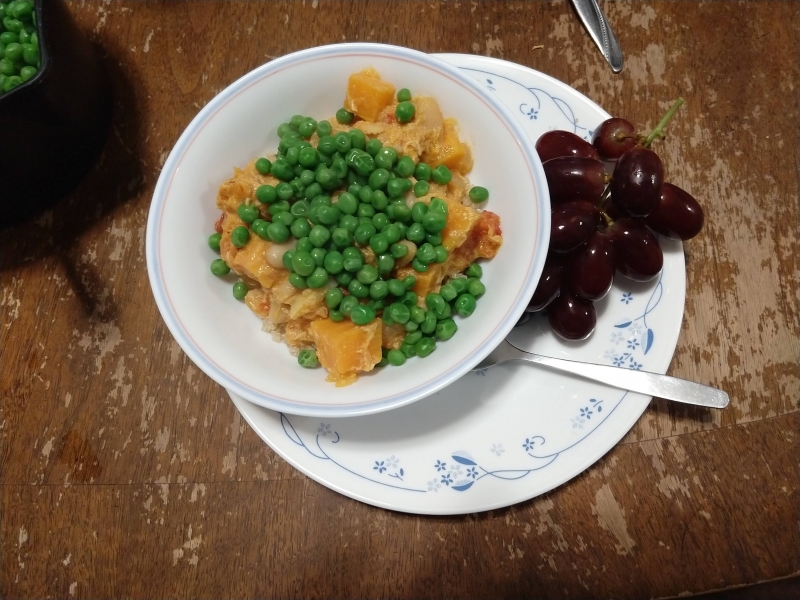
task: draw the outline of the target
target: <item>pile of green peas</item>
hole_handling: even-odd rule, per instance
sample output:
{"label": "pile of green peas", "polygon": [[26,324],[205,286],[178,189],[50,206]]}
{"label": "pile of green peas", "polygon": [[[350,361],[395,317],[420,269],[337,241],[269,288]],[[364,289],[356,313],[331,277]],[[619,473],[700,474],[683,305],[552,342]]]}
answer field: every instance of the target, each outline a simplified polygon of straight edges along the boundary
{"label": "pile of green peas", "polygon": [[[430,193],[430,181],[445,185],[453,176],[444,164],[433,168],[423,162],[417,162],[375,139],[368,139],[358,128],[332,135],[331,123],[297,115],[276,129],[280,139],[275,160],[257,159],[254,167],[263,175],[272,174],[280,183],[257,187],[254,201],[248,200],[238,207],[237,214],[245,224],[232,230],[231,241],[235,247],[245,247],[253,234],[280,245],[294,238],[297,246],[283,254],[282,261],[292,285],[298,289],[329,287],[324,296],[331,320],[338,322],[348,318],[356,325],[366,325],[380,317],[386,325],[401,324],[407,333],[399,350],[384,350],[379,366],[404,364],[411,356],[426,357],[436,349],[436,342],[449,340],[458,329],[452,315],[470,316],[485,291],[480,264],[473,263],[459,276],[442,285],[439,292],[426,295],[423,308],[412,290],[416,277],[392,278],[395,262],[408,254],[410,246],[417,249],[410,266],[417,272],[426,272],[432,264],[445,262],[449,254],[442,244],[442,232],[447,224],[448,206],[444,199],[433,197],[429,204],[419,200],[409,208],[404,196],[412,190],[417,199]],[[314,350],[302,350],[297,363],[309,368],[319,366]],[[211,262],[212,274],[226,276],[231,270],[221,258]],[[486,201],[489,191],[477,185],[469,191],[473,201]],[[233,285],[233,296],[241,301],[249,291],[243,282]],[[343,108],[336,112],[337,122],[350,123],[354,116]],[[368,246],[375,254],[375,266],[368,264],[361,249]],[[208,245],[218,252],[221,236],[217,232],[209,237]],[[411,97],[407,89],[398,91],[398,99]],[[316,149],[309,141],[315,132],[319,139]],[[260,218],[266,211],[271,221]],[[340,192],[334,203],[331,195]]]}
{"label": "pile of green peas", "polygon": [[34,77],[40,66],[40,58],[36,18],[33,3],[27,0],[13,0],[9,2],[0,2],[0,96]]}

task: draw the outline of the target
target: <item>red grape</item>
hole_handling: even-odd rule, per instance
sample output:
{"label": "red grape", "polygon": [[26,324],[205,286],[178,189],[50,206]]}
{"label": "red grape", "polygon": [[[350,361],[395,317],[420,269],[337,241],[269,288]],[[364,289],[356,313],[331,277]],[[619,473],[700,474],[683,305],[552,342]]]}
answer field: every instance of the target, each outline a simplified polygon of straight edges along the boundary
{"label": "red grape", "polygon": [[647,225],[659,234],[670,239],[683,240],[691,239],[698,234],[704,224],[704,214],[701,207],[694,197],[675,185],[665,182],[662,186],[660,200],[656,207],[644,220]]}
{"label": "red grape", "polygon": [[637,136],[635,128],[631,123],[624,119],[620,118],[610,118],[603,122],[594,133],[592,144],[598,151],[600,158],[609,161],[614,161],[618,159],[627,151],[634,147],[637,143]]}
{"label": "red grape", "polygon": [[613,282],[615,267],[612,240],[608,230],[598,230],[590,238],[584,246],[572,258],[567,267],[567,281],[570,289],[578,296],[586,300],[597,301],[604,297],[610,289]]}
{"label": "red grape", "polygon": [[550,249],[555,252],[566,253],[575,249],[588,240],[596,230],[601,220],[600,211],[594,204],[588,201],[579,199],[563,203],[555,207],[551,215]]}
{"label": "red grape", "polygon": [[596,314],[593,303],[578,297],[568,290],[563,290],[550,306],[547,313],[549,322],[555,333],[567,340],[582,340],[591,335],[596,323]]}
{"label": "red grape", "polygon": [[592,145],[573,133],[567,131],[555,130],[544,134],[537,140],[536,147],[537,152],[542,162],[559,157],[570,156],[589,157],[587,158],[599,159],[598,152]]}
{"label": "red grape", "polygon": [[536,289],[526,309],[526,312],[537,312],[545,308],[555,299],[559,292],[563,277],[563,266],[562,259],[556,256],[549,255],[546,261]]}
{"label": "red grape", "polygon": [[611,197],[615,205],[624,213],[630,216],[641,217],[645,216],[654,210],[660,199],[664,171],[662,163],[654,151],[642,147],[636,147],[624,153],[618,161],[614,170],[610,187]]}
{"label": "red grape", "polygon": [[543,163],[544,170],[551,198],[551,205],[565,201],[580,198],[589,200],[593,202],[599,200],[604,190],[607,179],[602,162],[592,158],[571,156],[551,159]]}
{"label": "red grape", "polygon": [[615,221],[610,228],[614,249],[614,260],[616,268],[624,275],[636,281],[648,281],[656,277],[661,271],[663,264],[663,254],[655,236],[642,222],[629,218],[622,218]]}

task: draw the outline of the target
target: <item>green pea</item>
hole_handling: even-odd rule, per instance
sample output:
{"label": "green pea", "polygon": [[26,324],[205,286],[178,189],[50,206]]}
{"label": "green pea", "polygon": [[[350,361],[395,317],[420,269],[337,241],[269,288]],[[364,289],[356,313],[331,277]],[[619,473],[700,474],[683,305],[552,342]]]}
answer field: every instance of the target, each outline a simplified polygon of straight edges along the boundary
{"label": "green pea", "polygon": [[430,211],[439,213],[447,217],[449,210],[448,203],[441,198],[437,197],[432,197],[430,204]]}
{"label": "green pea", "polygon": [[430,190],[430,186],[428,182],[423,180],[415,182],[413,189],[414,194],[416,198],[422,197],[428,194]]}
{"label": "green pea", "polygon": [[285,242],[289,239],[290,235],[289,229],[283,223],[273,222],[267,228],[267,235],[272,242],[280,244]]}
{"label": "green pea", "polygon": [[303,166],[309,168],[314,168],[319,162],[318,154],[317,150],[312,147],[305,147],[300,150],[298,156],[298,162]]}
{"label": "green pea", "polygon": [[352,308],[359,305],[358,298],[352,295],[344,297],[340,304],[339,309],[344,316],[349,317],[351,313]]}
{"label": "green pea", "polygon": [[415,108],[413,104],[409,101],[403,101],[398,104],[395,110],[395,114],[397,119],[400,123],[404,123],[408,122],[412,120],[415,114]]}
{"label": "green pea", "polygon": [[389,288],[387,282],[382,280],[376,280],[370,285],[369,294],[371,298],[378,300],[385,298],[389,293]]}
{"label": "green pea", "polygon": [[269,213],[272,215],[278,214],[280,212],[287,212],[290,210],[291,206],[289,202],[285,200],[279,200],[269,205]]}
{"label": "green pea", "polygon": [[329,136],[332,130],[332,126],[328,120],[318,121],[316,130],[318,135],[320,138],[324,136]]}
{"label": "green pea", "polygon": [[432,353],[436,348],[436,344],[434,339],[426,337],[424,337],[415,344],[416,355],[422,358],[426,357]]}
{"label": "green pea", "polygon": [[366,325],[373,321],[376,315],[374,309],[367,305],[359,304],[352,308],[350,315],[352,322],[357,325]]}
{"label": "green pea", "polygon": [[419,329],[419,325],[410,320],[408,322],[403,325],[404,329],[408,332],[414,332],[418,330]]}
{"label": "green pea", "polygon": [[433,234],[439,233],[446,227],[447,221],[446,216],[438,212],[430,211],[423,216],[422,224],[426,232]]}
{"label": "green pea", "polygon": [[286,182],[280,182],[275,187],[276,193],[279,200],[288,200],[294,197],[294,190],[290,184]]}
{"label": "green pea", "polygon": [[327,254],[327,250],[323,248],[313,248],[310,253],[315,263],[316,267],[323,267],[324,263],[324,259]]}
{"label": "green pea", "polygon": [[400,348],[400,350],[406,358],[410,358],[416,356],[416,344],[409,344],[403,343]]}
{"label": "green pea", "polygon": [[457,297],[458,293],[455,287],[452,283],[447,283],[442,285],[439,291],[439,293],[446,302],[450,302]]}
{"label": "green pea", "polygon": [[336,113],[335,116],[338,122],[342,124],[349,124],[353,120],[354,114],[348,111],[344,108],[339,108]]}
{"label": "green pea", "polygon": [[401,281],[396,279],[391,279],[387,282],[388,288],[390,294],[397,297],[402,297],[405,293],[406,289]]}
{"label": "green pea", "polygon": [[277,196],[276,188],[271,185],[261,185],[256,189],[255,193],[256,199],[262,203],[270,204],[276,201],[278,197]]}
{"label": "green pea", "polygon": [[347,231],[353,235],[359,224],[358,218],[352,215],[343,215],[339,222],[339,226]]}
{"label": "green pea", "polygon": [[306,187],[303,193],[304,198],[309,201],[323,194],[324,191],[319,183],[316,182],[316,172],[315,175],[315,181]]}
{"label": "green pea", "polygon": [[409,307],[404,304],[399,302],[394,302],[387,309],[390,317],[394,322],[402,324],[406,323],[410,317],[410,312]]}
{"label": "green pea", "polygon": [[391,223],[386,225],[381,232],[384,236],[385,235],[390,245],[393,245],[398,242],[402,239],[402,233],[400,227],[396,224]]}
{"label": "green pea", "polygon": [[469,194],[470,199],[475,202],[478,203],[488,200],[489,196],[489,192],[487,188],[480,186],[475,186],[470,189]]}
{"label": "green pea", "polygon": [[293,221],[290,228],[291,234],[296,238],[300,238],[308,236],[311,230],[311,227],[308,221],[304,218],[298,218]]}
{"label": "green pea", "polygon": [[415,167],[414,173],[414,177],[419,181],[428,181],[431,179],[432,173],[431,167],[427,163],[419,162]]}
{"label": "green pea", "polygon": [[219,252],[220,248],[221,234],[219,233],[214,233],[209,236],[207,241],[210,248],[215,251]]}
{"label": "green pea", "polygon": [[329,250],[324,258],[323,265],[327,272],[332,275],[336,275],[342,271],[344,259],[341,253],[336,250]]}
{"label": "green pea", "polygon": [[[347,288],[351,295],[355,296],[357,298],[366,298],[369,294],[369,286],[368,286],[357,279],[352,279],[349,284]],[[348,258],[345,262],[347,262]]]}
{"label": "green pea", "polygon": [[377,231],[374,225],[370,222],[368,223],[362,223],[355,229],[354,235],[355,241],[362,246],[368,244],[371,238],[375,235]]}
{"label": "green pea", "polygon": [[306,277],[312,274],[316,267],[316,264],[310,252],[297,250],[292,258],[291,265],[292,263],[292,270],[300,276]]}
{"label": "green pea", "polygon": [[440,320],[446,319],[450,317],[452,313],[451,305],[446,303],[442,311],[434,311],[436,316],[437,320],[442,321]]}
{"label": "green pea", "polygon": [[410,318],[409,322],[412,322],[418,325],[424,322],[426,311],[422,308],[416,305],[409,307],[410,311]]}
{"label": "green pea", "polygon": [[290,214],[297,218],[298,217],[306,217],[309,212],[309,204],[307,200],[298,200],[292,204],[290,210]]}
{"label": "green pea", "polygon": [[322,225],[315,225],[311,230],[308,237],[312,244],[314,246],[318,248],[323,246],[327,243],[331,236],[331,234],[328,228]]}
{"label": "green pea", "polygon": [[452,178],[452,174],[450,170],[444,165],[440,165],[432,170],[432,177],[435,183],[442,185],[445,185],[450,182]]}
{"label": "green pea", "polygon": [[247,285],[240,281],[233,284],[232,289],[232,293],[235,299],[239,300],[243,300],[247,294],[248,290]]}
{"label": "green pea", "polygon": [[299,352],[297,360],[299,365],[305,368],[315,368],[319,366],[319,362],[318,357],[315,351],[310,349],[304,349]]}
{"label": "green pea", "polygon": [[393,243],[390,248],[390,254],[394,259],[398,259],[404,257],[408,252],[408,248],[405,244]]}
{"label": "green pea", "polygon": [[289,125],[295,130],[297,130],[299,126],[305,119],[306,118],[302,115],[297,114],[292,116],[289,122]]}
{"label": "green pea", "polygon": [[227,275],[230,271],[230,269],[223,259],[215,259],[211,264],[210,268],[212,273],[217,276],[222,276]]}
{"label": "green pea", "polygon": [[429,211],[429,205],[422,201],[418,201],[413,204],[412,209],[412,220],[416,223],[421,223],[423,218]]}
{"label": "green pea", "polygon": [[337,152],[337,148],[334,136],[329,135],[325,135],[320,137],[318,143],[317,148],[320,154],[328,156],[332,156]]}
{"label": "green pea", "polygon": [[384,253],[388,250],[389,244],[387,237],[381,233],[376,233],[375,235],[371,236],[369,240],[369,244],[372,249],[376,254],[380,254]]}
{"label": "green pea", "polygon": [[422,332],[417,330],[413,330],[415,331],[408,332],[403,341],[404,344],[416,344],[423,336]]}
{"label": "green pea", "polygon": [[450,318],[446,318],[446,319],[439,321],[436,326],[435,335],[438,340],[445,341],[451,339],[458,329],[457,325],[454,320]]}
{"label": "green pea", "polygon": [[407,156],[404,156],[399,158],[396,165],[394,170],[399,177],[403,178],[407,178],[413,175],[415,168],[414,160]]}
{"label": "green pea", "polygon": [[324,268],[320,267],[316,267],[312,273],[308,276],[306,281],[309,288],[316,289],[322,288],[327,284],[328,280],[328,273]]}
{"label": "green pea", "polygon": [[316,172],[309,169],[304,169],[298,177],[290,183],[296,191],[296,196],[300,197],[305,195],[305,188],[315,182]]}
{"label": "green pea", "polygon": [[288,271],[293,272],[292,260],[297,251],[293,249],[289,249],[283,253],[281,259],[284,266]]}
{"label": "green pea", "polygon": [[257,159],[255,163],[255,167],[258,172],[263,175],[269,175],[272,165],[271,161],[267,159],[262,157],[262,158]]}
{"label": "green pea", "polygon": [[411,180],[406,178],[399,177],[388,181],[386,188],[387,195],[391,198],[400,198],[412,188]]}
{"label": "green pea", "polygon": [[374,207],[368,204],[363,203],[360,204],[356,213],[358,217],[366,217],[371,219],[376,213],[376,211]]}
{"label": "green pea", "polygon": [[345,247],[351,245],[353,241],[353,235],[346,229],[342,227],[335,227],[331,232],[331,239],[336,246],[341,247]]}
{"label": "green pea", "polygon": [[331,309],[330,311],[329,309],[329,317],[332,321],[336,322],[340,322],[344,320],[345,316],[341,313],[341,311],[335,309]]}
{"label": "green pea", "polygon": [[317,122],[312,118],[306,118],[300,123],[298,127],[298,131],[300,135],[307,139],[311,137],[316,130],[317,126]]}
{"label": "green pea", "polygon": [[349,135],[351,140],[351,146],[360,150],[364,150],[367,142],[365,134],[359,129],[354,128],[349,131]]}
{"label": "green pea", "polygon": [[288,181],[294,178],[294,171],[291,165],[283,158],[278,158],[272,163],[271,174],[278,179],[284,181]]}
{"label": "green pea", "polygon": [[468,277],[481,278],[483,274],[482,268],[480,264],[473,262],[467,268],[464,272]]}
{"label": "green pea", "polygon": [[455,301],[453,308],[458,314],[464,317],[470,316],[474,311],[476,307],[476,298],[471,294],[466,292],[459,295]]}
{"label": "green pea", "polygon": [[329,195],[320,194],[314,197],[309,204],[310,208],[318,207],[323,206],[332,206],[332,201]]}
{"label": "green pea", "polygon": [[412,291],[407,291],[404,295],[402,299],[402,303],[409,307],[417,305],[418,297],[416,293]]}
{"label": "green pea", "polygon": [[297,251],[310,253],[313,250],[314,246],[310,241],[308,237],[299,238],[296,244],[296,249]]}
{"label": "green pea", "polygon": [[425,303],[427,307],[431,310],[438,312],[443,312],[446,304],[447,304],[444,299],[440,294],[436,293],[429,293],[425,299]]}
{"label": "green pea", "polygon": [[385,168],[377,168],[369,175],[368,184],[372,190],[376,190],[385,188],[389,180],[389,171]]}
{"label": "green pea", "polygon": [[0,35],[0,44],[7,46],[14,43],[19,43],[20,39],[20,34],[10,31],[3,31]]}
{"label": "green pea", "polygon": [[405,235],[406,239],[417,244],[424,242],[426,234],[425,230],[421,223],[412,223],[407,229]]}
{"label": "green pea", "polygon": [[231,240],[234,246],[238,248],[244,247],[249,240],[250,234],[248,228],[244,226],[238,226],[232,230],[231,235]]}
{"label": "green pea", "polygon": [[485,293],[486,289],[485,285],[478,279],[474,278],[469,278],[468,285],[467,289],[469,293],[477,299]]}
{"label": "green pea", "polygon": [[240,204],[237,209],[237,213],[240,219],[246,223],[250,224],[254,221],[259,217],[259,212],[256,206],[244,204]]}
{"label": "green pea", "polygon": [[372,200],[373,190],[369,185],[364,185],[359,191],[358,195],[360,200],[365,203],[371,204]]}
{"label": "green pea", "polygon": [[419,273],[423,273],[427,272],[428,268],[428,264],[420,261],[416,256],[411,263],[412,268]]}
{"label": "green pea", "polygon": [[443,237],[441,232],[434,234],[426,234],[426,242],[430,244],[435,247],[441,245],[443,241]]}
{"label": "green pea", "polygon": [[379,139],[375,138],[367,141],[365,148],[366,152],[372,157],[376,156],[382,147],[382,143]]}
{"label": "green pea", "polygon": [[402,351],[395,349],[389,351],[386,358],[389,364],[393,366],[401,366],[406,363],[406,358]]}
{"label": "green pea", "polygon": [[289,276],[289,281],[291,285],[298,289],[304,289],[308,288],[307,282],[305,277],[293,271]]}
{"label": "green pea", "polygon": [[277,133],[280,138],[282,138],[290,132],[294,130],[289,123],[281,123],[277,128]]}
{"label": "green pea", "polygon": [[344,259],[351,258],[357,258],[363,262],[364,258],[364,255],[361,250],[355,247],[347,247],[342,252]]}
{"label": "green pea", "polygon": [[254,220],[251,226],[252,231],[262,239],[269,240],[268,228],[271,223],[259,218]]}
{"label": "green pea", "polygon": [[338,206],[334,205],[332,206],[323,206],[319,208],[318,215],[320,223],[327,225],[332,225],[338,222],[342,215],[341,209]]}
{"label": "green pea", "polygon": [[351,150],[351,139],[347,132],[338,132],[334,137],[334,141],[337,151],[344,154]]}
{"label": "green pea", "polygon": [[399,102],[408,101],[412,98],[411,93],[408,88],[401,88],[397,93],[396,97]]}
{"label": "green pea", "polygon": [[451,285],[455,290],[458,295],[466,291],[468,286],[468,279],[459,277],[458,278],[454,278],[449,281],[449,285]]}
{"label": "green pea", "polygon": [[370,285],[375,282],[378,278],[378,269],[370,265],[363,265],[356,274],[357,280],[366,285]]}
{"label": "green pea", "polygon": [[7,45],[5,51],[5,58],[13,62],[15,62],[22,58],[23,48],[21,44],[16,42]]}
{"label": "green pea", "polygon": [[420,331],[424,334],[430,334],[434,333],[438,320],[434,312],[430,310],[426,311],[424,320],[420,325]]}
{"label": "green pea", "polygon": [[7,30],[15,33],[19,33],[23,28],[24,24],[20,20],[9,17],[3,18],[3,24]]}
{"label": "green pea", "polygon": [[418,247],[415,259],[426,265],[431,263],[435,261],[436,256],[436,252],[433,246],[429,243],[425,243]]}
{"label": "green pea", "polygon": [[446,249],[442,245],[434,246],[435,254],[434,263],[445,263],[448,257],[448,253]]}
{"label": "green pea", "polygon": [[393,168],[394,164],[397,160],[398,155],[395,149],[389,146],[385,146],[378,151],[374,158],[375,165],[379,168],[390,170]]}
{"label": "green pea", "polygon": [[350,273],[354,273],[358,271],[364,264],[362,259],[358,258],[344,258],[343,264],[345,271]]}
{"label": "green pea", "polygon": [[358,199],[354,195],[349,192],[343,192],[338,198],[336,205],[341,212],[342,213],[352,215],[356,213],[359,203]]}
{"label": "green pea", "polygon": [[375,190],[372,194],[372,201],[371,203],[375,210],[383,210],[387,208],[388,204],[388,200],[385,193],[381,190]]}
{"label": "green pea", "polygon": [[394,269],[395,261],[391,254],[383,253],[385,254],[378,254],[376,257],[376,263],[378,272],[382,275],[386,275],[390,273]]}
{"label": "green pea", "polygon": [[296,146],[287,149],[284,157],[287,163],[293,167],[299,164],[299,156],[300,148]]}

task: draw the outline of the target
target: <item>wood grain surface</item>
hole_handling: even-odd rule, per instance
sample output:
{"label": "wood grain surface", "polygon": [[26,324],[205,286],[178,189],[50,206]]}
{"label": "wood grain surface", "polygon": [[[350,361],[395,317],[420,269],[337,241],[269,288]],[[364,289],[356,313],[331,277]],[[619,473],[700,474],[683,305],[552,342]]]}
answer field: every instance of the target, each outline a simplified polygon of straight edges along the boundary
{"label": "wood grain surface", "polygon": [[[798,450],[800,446],[800,310],[798,229],[800,3],[792,1],[603,1],[627,59],[621,75],[612,74],[566,2],[318,0],[288,2],[72,1],[67,3],[108,69],[115,97],[113,128],[99,162],[75,192],[38,218],[0,233],[2,381],[0,518],[1,598],[228,598],[419,597],[666,598],[728,589],[742,599],[738,586],[773,581],[783,598],[796,593],[800,560]],[[725,388],[732,406],[718,413],[655,401],[621,443],[578,478],[539,498],[502,510],[461,517],[419,517],[377,509],[339,495],[300,474],[271,451],[243,421],[223,390],[200,372],[182,352],[162,322],[150,292],[144,257],[145,225],[153,189],[169,151],[196,112],[236,78],[271,59],[302,48],[343,41],[375,41],[402,45],[428,52],[459,52],[494,56],[532,67],[571,85],[613,113],[649,129],[679,94],[687,101],[658,148],[670,180],[693,193],[706,209],[706,227],[686,245],[687,291],[684,320],[670,374]]]}

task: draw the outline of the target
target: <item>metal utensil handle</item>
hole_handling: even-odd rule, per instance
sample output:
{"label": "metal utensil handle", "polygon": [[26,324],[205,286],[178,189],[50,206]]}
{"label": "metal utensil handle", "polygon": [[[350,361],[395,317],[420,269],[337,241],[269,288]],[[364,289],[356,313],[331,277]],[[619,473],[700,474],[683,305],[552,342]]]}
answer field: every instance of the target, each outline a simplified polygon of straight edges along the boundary
{"label": "metal utensil handle", "polygon": [[724,391],[705,385],[682,379],[648,372],[626,369],[610,366],[585,363],[525,353],[518,358],[565,371],[615,387],[679,402],[713,408],[725,408],[729,402],[729,397]]}
{"label": "metal utensil handle", "polygon": [[592,39],[598,47],[614,72],[619,73],[623,66],[623,57],[620,45],[606,17],[595,0],[572,0],[576,10]]}

